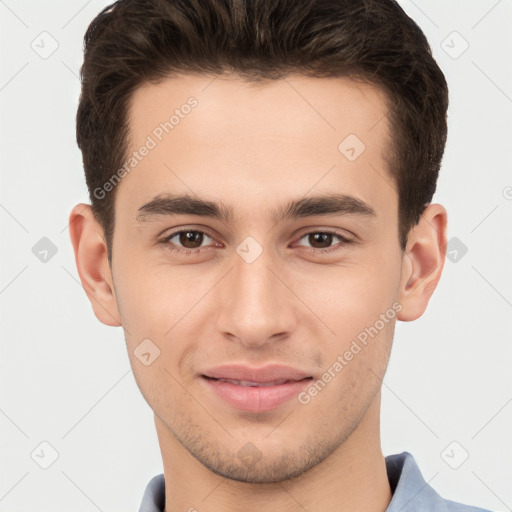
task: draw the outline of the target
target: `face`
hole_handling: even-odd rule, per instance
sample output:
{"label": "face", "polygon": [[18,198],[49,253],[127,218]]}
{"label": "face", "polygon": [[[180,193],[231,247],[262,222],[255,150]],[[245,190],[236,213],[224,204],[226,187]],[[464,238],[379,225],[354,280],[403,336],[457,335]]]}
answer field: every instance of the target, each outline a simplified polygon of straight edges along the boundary
{"label": "face", "polygon": [[384,96],[378,89],[342,78],[309,78],[298,76],[259,84],[247,83],[236,77],[179,76],[154,85],[144,85],[134,94],[130,111],[130,154],[137,153],[117,189],[112,260],[112,284],[133,370],[140,389],[158,419],[160,437],[174,438],[202,464],[217,474],[248,482],[276,482],[299,474],[318,464],[342,446],[364,423],[365,417],[377,401],[390,350],[399,302],[403,259],[398,240],[398,194],[387,170],[386,151],[391,143]]}

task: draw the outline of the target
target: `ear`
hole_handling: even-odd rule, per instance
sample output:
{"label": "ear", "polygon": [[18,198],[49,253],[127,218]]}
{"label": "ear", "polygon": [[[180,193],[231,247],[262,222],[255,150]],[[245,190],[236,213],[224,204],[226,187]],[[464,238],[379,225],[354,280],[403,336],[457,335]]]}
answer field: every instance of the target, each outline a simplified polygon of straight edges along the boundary
{"label": "ear", "polygon": [[112,275],[108,260],[107,248],[103,230],[93,215],[90,205],[78,204],[73,209],[69,218],[69,228],[71,240],[73,246],[78,273],[83,287],[90,301],[96,316],[102,323],[111,326],[121,326],[120,316],[114,293]]}
{"label": "ear", "polygon": [[400,302],[403,307],[397,316],[398,320],[407,321],[415,320],[423,314],[434,291],[440,279],[445,260],[446,246],[447,213],[444,207],[439,204],[430,204],[424,211],[417,225],[412,228],[409,234],[408,241],[402,264],[402,275],[400,287]]}

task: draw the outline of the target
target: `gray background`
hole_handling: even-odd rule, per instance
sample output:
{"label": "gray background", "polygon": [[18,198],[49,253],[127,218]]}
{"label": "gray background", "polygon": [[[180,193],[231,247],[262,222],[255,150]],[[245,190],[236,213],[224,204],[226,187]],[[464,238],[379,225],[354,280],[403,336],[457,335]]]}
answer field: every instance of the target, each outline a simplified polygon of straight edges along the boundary
{"label": "gray background", "polygon": [[[0,0],[0,221],[1,225],[0,264],[1,351],[0,356],[0,511],[92,511],[137,510],[148,479],[163,470],[151,411],[142,398],[131,373],[121,328],[108,328],[97,321],[78,279],[67,228],[68,214],[75,203],[88,202],[80,155],[75,143],[74,120],[79,90],[78,70],[81,63],[82,38],[87,25],[107,2],[100,0],[78,1],[25,1]],[[512,388],[511,384],[512,252],[512,143],[512,0],[401,0],[401,4],[426,33],[450,85],[449,138],[435,202],[443,203],[449,211],[449,252],[453,261],[447,260],[444,275],[425,315],[414,323],[398,323],[391,362],[383,388],[383,449],[386,455],[407,450],[414,454],[425,477],[443,495],[451,499],[502,511],[512,508]],[[53,462],[53,449],[59,457]]]}

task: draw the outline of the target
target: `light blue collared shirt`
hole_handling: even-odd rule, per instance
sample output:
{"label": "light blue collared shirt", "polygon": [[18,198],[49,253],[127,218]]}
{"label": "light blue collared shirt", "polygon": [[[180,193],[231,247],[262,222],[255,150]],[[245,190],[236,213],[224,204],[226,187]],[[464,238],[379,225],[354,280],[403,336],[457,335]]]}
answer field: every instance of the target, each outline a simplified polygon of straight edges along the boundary
{"label": "light blue collared shirt", "polygon": [[[388,477],[393,496],[386,512],[491,512],[485,509],[474,507],[443,499],[424,479],[412,455],[407,452],[386,457],[386,464]],[[164,475],[160,474],[152,478],[148,484],[144,494],[139,512],[163,512],[165,505],[165,494]]]}

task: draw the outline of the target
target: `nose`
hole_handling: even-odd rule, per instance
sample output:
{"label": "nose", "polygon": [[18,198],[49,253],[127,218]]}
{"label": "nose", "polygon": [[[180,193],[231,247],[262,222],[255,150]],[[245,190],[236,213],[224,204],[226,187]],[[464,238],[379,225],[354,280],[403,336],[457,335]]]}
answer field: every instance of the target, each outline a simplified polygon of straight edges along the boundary
{"label": "nose", "polygon": [[222,282],[219,299],[218,312],[216,319],[218,331],[225,337],[242,344],[247,348],[257,348],[289,337],[296,327],[300,302],[293,293],[290,275],[272,256],[269,251],[264,251],[254,262],[248,263],[236,253],[233,259],[234,266]]}

